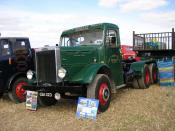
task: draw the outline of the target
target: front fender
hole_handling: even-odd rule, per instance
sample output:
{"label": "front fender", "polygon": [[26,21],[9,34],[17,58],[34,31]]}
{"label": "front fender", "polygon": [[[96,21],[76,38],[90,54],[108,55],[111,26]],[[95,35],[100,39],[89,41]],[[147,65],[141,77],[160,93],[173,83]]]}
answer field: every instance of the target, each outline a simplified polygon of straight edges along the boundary
{"label": "front fender", "polygon": [[74,83],[88,84],[92,82],[92,81],[95,77],[97,73],[102,67],[106,66],[108,65],[102,64],[93,64],[89,65],[85,67],[78,73],[69,80]]}
{"label": "front fender", "polygon": [[16,78],[21,77],[26,77],[26,73],[19,72],[17,73],[10,77],[10,78],[7,83],[8,90],[11,90],[11,85]]}

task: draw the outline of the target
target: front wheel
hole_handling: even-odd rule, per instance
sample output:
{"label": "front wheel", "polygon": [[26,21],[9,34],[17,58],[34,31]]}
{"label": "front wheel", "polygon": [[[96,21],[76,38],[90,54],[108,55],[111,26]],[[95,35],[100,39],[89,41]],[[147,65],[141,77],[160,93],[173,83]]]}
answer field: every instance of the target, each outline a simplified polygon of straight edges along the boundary
{"label": "front wheel", "polygon": [[4,87],[3,89],[4,85],[4,79],[2,78],[0,78],[0,99],[2,97],[4,92]]}
{"label": "front wheel", "polygon": [[27,82],[27,78],[23,77],[21,77],[17,79],[13,82],[11,91],[8,92],[8,95],[10,99],[16,103],[20,103],[25,101],[26,99],[26,92],[23,88],[23,86],[29,84]]}
{"label": "front wheel", "polygon": [[3,96],[3,92],[0,92],[0,98]]}
{"label": "front wheel", "polygon": [[87,87],[87,98],[94,98],[99,100],[99,105],[98,112],[103,112],[107,110],[110,104],[111,98],[111,84],[108,76],[103,74],[97,74],[95,78],[91,84]]}

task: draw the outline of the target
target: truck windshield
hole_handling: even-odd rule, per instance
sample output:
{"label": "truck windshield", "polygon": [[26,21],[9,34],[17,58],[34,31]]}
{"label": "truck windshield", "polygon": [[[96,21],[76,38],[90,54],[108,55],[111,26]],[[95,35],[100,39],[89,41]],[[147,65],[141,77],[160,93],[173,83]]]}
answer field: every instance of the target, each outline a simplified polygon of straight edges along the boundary
{"label": "truck windshield", "polygon": [[61,37],[60,46],[70,47],[71,46],[76,46],[91,45],[98,45],[102,44],[103,38],[103,30],[101,29],[97,29],[95,30],[89,30],[76,32],[72,34],[68,35],[64,35]]}

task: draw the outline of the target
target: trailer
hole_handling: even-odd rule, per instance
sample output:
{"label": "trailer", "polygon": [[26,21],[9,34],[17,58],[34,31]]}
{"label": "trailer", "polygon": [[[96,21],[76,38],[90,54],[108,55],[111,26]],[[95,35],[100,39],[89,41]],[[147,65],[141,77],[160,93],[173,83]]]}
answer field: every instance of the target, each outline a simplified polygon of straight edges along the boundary
{"label": "trailer", "polygon": [[98,111],[103,112],[107,110],[110,104],[111,100],[112,91],[116,90],[130,84],[135,88],[144,89],[149,88],[150,85],[157,82],[157,68],[156,61],[152,60],[145,60],[134,62],[123,62],[121,52],[119,29],[117,25],[110,23],[101,23],[97,24],[74,28],[62,32],[59,46],[51,47],[46,47],[40,48],[35,51],[35,70],[30,70],[27,72],[28,84],[29,85],[23,86],[24,89],[38,92],[38,100],[41,105],[52,105],[56,103],[56,101],[60,99],[60,97],[65,98],[73,96],[81,96],[89,98],[94,98],[99,100],[99,106]]}
{"label": "trailer", "polygon": [[173,27],[171,32],[167,32],[149,33],[135,34],[135,31],[133,31],[133,50],[137,52],[138,52],[138,56],[143,57],[141,58],[146,58],[146,59],[151,57],[152,58],[157,59],[170,58],[175,56],[175,34],[174,29]]}

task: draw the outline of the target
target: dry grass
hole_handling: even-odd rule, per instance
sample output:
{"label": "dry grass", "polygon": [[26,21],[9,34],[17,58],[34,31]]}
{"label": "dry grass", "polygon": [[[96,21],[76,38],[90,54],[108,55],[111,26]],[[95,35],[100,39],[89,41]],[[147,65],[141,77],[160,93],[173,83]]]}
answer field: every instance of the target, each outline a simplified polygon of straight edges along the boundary
{"label": "dry grass", "polygon": [[39,108],[36,112],[30,111],[25,109],[25,103],[17,104],[12,103],[9,99],[5,97],[0,100],[0,130],[4,131],[8,130],[21,131],[33,131],[37,130],[46,131],[50,130],[65,131],[77,131],[81,130],[96,131],[96,130],[103,131],[122,131],[129,130],[147,131],[151,130],[158,131],[160,130],[165,131],[175,131],[175,88],[170,88],[161,87],[154,85],[148,89],[144,90],[140,90],[132,89],[128,88],[119,90],[113,97],[109,110],[105,113],[99,114],[96,121],[90,120],[78,120],[75,115],[76,109],[76,102],[73,100],[63,100],[59,102],[55,106]]}

